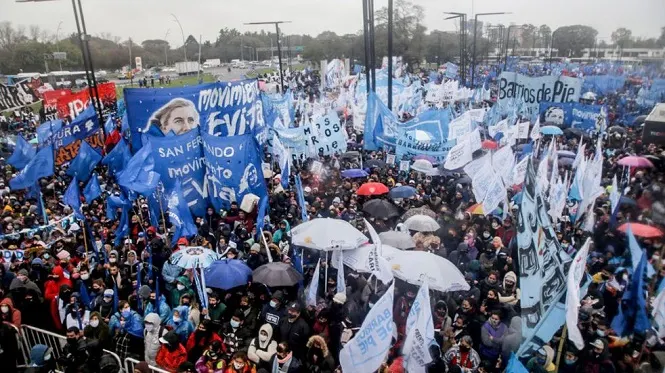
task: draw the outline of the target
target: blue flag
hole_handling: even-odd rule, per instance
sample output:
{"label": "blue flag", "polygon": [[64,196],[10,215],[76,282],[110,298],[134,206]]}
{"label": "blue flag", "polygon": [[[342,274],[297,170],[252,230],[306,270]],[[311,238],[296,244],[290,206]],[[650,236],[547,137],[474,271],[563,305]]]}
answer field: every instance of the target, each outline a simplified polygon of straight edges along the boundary
{"label": "blue flag", "polygon": [[122,117],[121,126],[121,132],[124,134],[130,131],[129,121],[128,120],[127,114],[126,111]]}
{"label": "blue flag", "polygon": [[17,176],[10,180],[9,185],[12,190],[25,189],[33,185],[41,178],[53,175],[54,171],[54,155],[52,146],[48,146],[41,149],[20,172]]}
{"label": "blue flag", "polygon": [[153,170],[155,164],[150,143],[148,142],[131,158],[123,170],[117,173],[117,178],[118,184],[126,188],[141,194],[147,195],[157,187],[161,176]]}
{"label": "blue flag", "polygon": [[88,203],[97,198],[102,194],[101,188],[99,184],[98,178],[95,172],[92,176],[85,187],[83,192],[85,199]]}
{"label": "blue flag", "polygon": [[131,157],[131,153],[127,143],[122,137],[119,142],[115,146],[102,160],[102,164],[107,165],[112,174],[117,172],[123,169]]}
{"label": "blue flag", "polygon": [[114,293],[113,298],[113,311],[114,313],[118,312],[118,301],[119,301],[117,285],[116,285],[114,281],[113,288]]}
{"label": "blue flag", "polygon": [[106,134],[110,134],[114,129],[115,128],[114,119],[112,115],[109,115],[107,120],[104,125],[104,129]]}
{"label": "blue flag", "polygon": [[102,159],[102,155],[89,145],[87,141],[82,141],[79,151],[75,158],[71,162],[67,171],[67,175],[78,178],[80,180],[85,182],[89,179],[90,175],[96,166]]}
{"label": "blue flag", "polygon": [[106,200],[106,215],[107,219],[111,220],[115,220],[119,217],[116,214],[118,208],[131,207],[131,202],[126,199],[123,195],[110,195]]}
{"label": "blue flag", "polygon": [[256,224],[257,230],[257,234],[261,234],[262,229],[263,230],[265,222],[265,217],[267,212],[269,199],[267,196],[263,196],[259,202],[259,206]]}
{"label": "blue flag", "polygon": [[[628,240],[631,257],[632,263],[632,268],[633,272],[637,270],[639,266],[642,255],[642,250],[639,245],[632,231],[630,223],[627,228],[626,233]],[[646,274],[649,279],[655,274],[655,270],[652,265],[652,264],[647,262],[646,267]]]}
{"label": "blue flag", "polygon": [[645,277],[647,265],[647,254],[643,249],[641,258],[637,268],[632,276],[631,281],[624,294],[619,308],[619,312],[614,318],[611,324],[611,328],[619,335],[623,337],[635,333],[643,333],[651,327],[650,321],[647,312],[647,307],[645,295]]}
{"label": "blue flag", "polygon": [[79,291],[80,296],[80,300],[83,304],[85,308],[86,309],[90,309],[91,302],[90,297],[88,293],[87,288],[84,282],[80,282]]}
{"label": "blue flag", "polygon": [[307,210],[306,212],[305,202],[302,185],[302,182],[299,174],[297,174],[295,180],[296,189],[298,201],[301,211],[301,217],[303,222],[307,221],[308,219]]}
{"label": "blue flag", "polygon": [[180,182],[178,181],[175,185],[168,198],[168,213],[171,224],[176,228],[172,240],[171,244],[175,245],[180,237],[187,237],[197,235],[198,230],[194,222],[186,200],[184,199]]}
{"label": "blue flag", "polygon": [[528,373],[528,371],[524,366],[518,359],[514,353],[511,356],[507,366],[506,371],[508,373]]}
{"label": "blue flag", "polygon": [[128,235],[129,231],[129,217],[130,207],[123,207],[122,213],[120,219],[119,224],[115,232],[115,236],[114,244],[118,247],[121,243],[123,238]]}
{"label": "blue flag", "polygon": [[16,145],[14,151],[11,156],[7,159],[7,163],[20,170],[24,168],[36,154],[36,149],[32,145],[27,142],[23,136],[19,134],[16,139]]}
{"label": "blue flag", "polygon": [[75,176],[72,180],[63,197],[63,202],[74,210],[75,217],[79,219],[84,219],[81,211],[80,190],[78,185],[78,181]]}
{"label": "blue flag", "polygon": [[61,130],[63,124],[63,120],[55,120],[43,123],[37,128],[37,132],[38,144],[40,147],[45,143],[49,142],[53,134]]}

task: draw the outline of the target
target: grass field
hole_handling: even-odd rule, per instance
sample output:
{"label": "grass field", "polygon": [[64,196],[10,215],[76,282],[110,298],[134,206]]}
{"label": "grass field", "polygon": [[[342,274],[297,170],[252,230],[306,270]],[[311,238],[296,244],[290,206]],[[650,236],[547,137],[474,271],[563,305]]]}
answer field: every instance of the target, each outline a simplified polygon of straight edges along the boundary
{"label": "grass field", "polygon": [[[198,81],[196,75],[191,76],[179,77],[171,81],[171,84],[167,85],[160,86],[156,80],[155,84],[156,89],[160,87],[171,88],[189,86],[198,84]],[[124,88],[138,88],[138,82],[139,81],[135,80],[134,85],[116,85],[116,91],[118,100],[124,96],[123,91]],[[211,74],[204,74],[200,77],[204,83],[213,82],[217,79]]]}

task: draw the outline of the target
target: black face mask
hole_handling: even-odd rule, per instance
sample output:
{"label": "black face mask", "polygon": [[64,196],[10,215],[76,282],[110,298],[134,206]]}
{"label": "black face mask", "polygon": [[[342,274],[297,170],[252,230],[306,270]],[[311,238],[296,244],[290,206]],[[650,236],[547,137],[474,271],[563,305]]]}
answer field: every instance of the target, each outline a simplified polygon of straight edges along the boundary
{"label": "black face mask", "polygon": [[470,347],[469,346],[461,345],[460,344],[459,348],[461,352],[468,352],[470,351]]}
{"label": "black face mask", "polygon": [[78,341],[78,339],[76,338],[67,338],[67,343],[71,345],[75,345]]}

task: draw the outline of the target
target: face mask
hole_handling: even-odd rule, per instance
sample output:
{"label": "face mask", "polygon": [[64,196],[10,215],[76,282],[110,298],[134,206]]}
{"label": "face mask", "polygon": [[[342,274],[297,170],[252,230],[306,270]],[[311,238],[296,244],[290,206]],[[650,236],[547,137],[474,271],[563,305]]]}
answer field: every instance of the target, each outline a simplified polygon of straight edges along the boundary
{"label": "face mask", "polygon": [[49,361],[51,358],[51,354],[49,353],[47,354],[45,354],[44,357],[44,361]]}
{"label": "face mask", "polygon": [[497,223],[492,223],[492,225],[491,225],[493,229],[497,229],[499,226],[499,224]]}
{"label": "face mask", "polygon": [[150,332],[154,329],[154,325],[150,324],[146,324],[145,326],[145,330],[148,332]]}
{"label": "face mask", "polygon": [[483,235],[483,237],[487,239],[488,237],[489,239],[490,235],[488,232],[484,232]]}
{"label": "face mask", "polygon": [[131,310],[123,310],[121,313],[122,317],[126,318],[130,317],[131,313]]}
{"label": "face mask", "polygon": [[84,279],[84,281],[89,279],[89,274],[85,273],[87,274],[81,274],[80,277],[83,281]]}
{"label": "face mask", "polygon": [[470,347],[465,345],[460,345],[459,348],[461,352],[466,352],[470,351]]}
{"label": "face mask", "polygon": [[271,300],[269,304],[270,304],[270,307],[275,308],[277,307],[277,302]]}
{"label": "face mask", "polygon": [[177,323],[181,322],[181,318],[177,316],[174,316],[173,318],[173,322],[176,323]]}
{"label": "face mask", "polygon": [[374,303],[368,303],[369,308],[371,309],[374,305]]}
{"label": "face mask", "polygon": [[491,319],[489,320],[491,325],[496,327],[497,326],[499,325],[499,321],[497,320]]}
{"label": "face mask", "polygon": [[577,361],[575,360],[566,358],[565,360],[565,364],[568,365],[572,365]]}
{"label": "face mask", "polygon": [[233,363],[234,369],[239,370],[243,369],[244,367],[244,363],[239,363],[235,362]]}
{"label": "face mask", "polygon": [[9,311],[9,307],[7,306],[2,306],[1,308],[0,306],[0,311],[3,313],[8,313]]}
{"label": "face mask", "polygon": [[598,329],[596,332],[596,334],[600,337],[605,337],[606,334],[605,331]]}
{"label": "face mask", "polygon": [[77,342],[77,338],[67,338],[67,343],[70,344],[75,344]]}
{"label": "face mask", "polygon": [[90,324],[90,326],[94,328],[98,327],[99,323],[99,320],[91,320],[89,324]]}
{"label": "face mask", "polygon": [[259,335],[259,341],[264,342],[268,340],[268,336],[266,335]]}
{"label": "face mask", "polygon": [[238,328],[240,326],[240,322],[233,320],[231,320],[230,323],[231,327],[234,328]]}
{"label": "face mask", "polygon": [[177,290],[181,291],[185,290],[185,286],[181,284],[177,284]]}

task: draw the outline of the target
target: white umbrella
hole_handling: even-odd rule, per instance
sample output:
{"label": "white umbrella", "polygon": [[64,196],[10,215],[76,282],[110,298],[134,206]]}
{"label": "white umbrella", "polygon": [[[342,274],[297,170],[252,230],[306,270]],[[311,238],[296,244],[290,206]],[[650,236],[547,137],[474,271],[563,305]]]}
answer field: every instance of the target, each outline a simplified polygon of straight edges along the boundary
{"label": "white umbrella", "polygon": [[411,166],[411,169],[414,170],[421,172],[427,175],[434,176],[436,176],[440,174],[439,170],[433,166],[431,162],[425,159],[416,159]]}
{"label": "white umbrella", "polygon": [[171,263],[178,266],[186,269],[201,268],[206,268],[212,264],[215,261],[219,259],[219,255],[215,252],[205,247],[189,247],[189,246],[180,249],[171,255],[170,259]]}
{"label": "white umbrella", "polygon": [[379,234],[379,237],[384,245],[390,245],[395,247],[399,249],[407,249],[415,247],[415,242],[410,234],[405,232],[395,231],[387,231]]}
{"label": "white umbrella", "polygon": [[349,223],[343,220],[327,218],[319,218],[310,220],[295,227],[291,230],[292,238],[292,243],[295,245],[317,250],[327,251],[344,250],[351,250],[356,248],[363,244],[368,242],[368,238]]}
{"label": "white umbrella", "polygon": [[440,225],[432,217],[424,215],[416,215],[407,219],[403,224],[410,230],[422,232],[433,232],[439,229]]}
{"label": "white umbrella", "polygon": [[463,275],[457,267],[445,258],[425,251],[400,251],[399,254],[388,260],[394,276],[408,283],[419,286],[426,275],[431,289],[437,290],[442,292],[468,290],[470,288]]}
{"label": "white umbrella", "polygon": [[[365,273],[369,273],[371,272],[369,264],[370,252],[376,246],[373,244],[365,244],[355,249],[343,251],[343,263],[348,267],[358,272]],[[401,253],[401,250],[389,245],[382,244],[380,255],[388,261]],[[339,250],[332,253],[331,263],[336,269],[339,259]]]}

